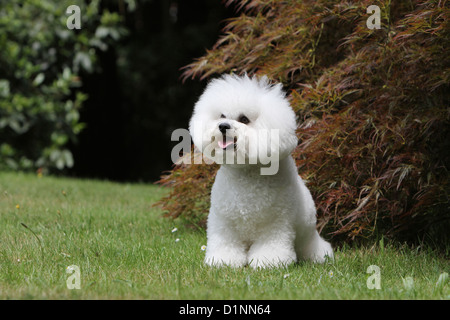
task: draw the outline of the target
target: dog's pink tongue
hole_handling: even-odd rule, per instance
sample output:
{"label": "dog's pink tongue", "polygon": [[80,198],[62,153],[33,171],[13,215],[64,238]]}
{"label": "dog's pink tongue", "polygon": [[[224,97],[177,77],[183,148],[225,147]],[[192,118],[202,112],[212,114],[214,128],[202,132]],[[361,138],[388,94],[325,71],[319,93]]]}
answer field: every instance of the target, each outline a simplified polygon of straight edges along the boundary
{"label": "dog's pink tongue", "polygon": [[218,144],[220,148],[224,149],[226,148],[234,142],[232,141],[218,141]]}

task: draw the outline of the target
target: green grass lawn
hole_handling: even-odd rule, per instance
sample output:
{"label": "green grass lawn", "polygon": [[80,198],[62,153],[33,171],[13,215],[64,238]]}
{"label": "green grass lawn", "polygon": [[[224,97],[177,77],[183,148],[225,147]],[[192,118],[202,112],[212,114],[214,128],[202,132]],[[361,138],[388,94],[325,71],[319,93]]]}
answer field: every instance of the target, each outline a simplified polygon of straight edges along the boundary
{"label": "green grass lawn", "polygon": [[[176,222],[161,217],[161,212],[151,205],[167,191],[159,186],[140,184],[122,184],[89,180],[73,179],[0,172],[0,298],[5,299],[450,299],[448,282],[449,262],[428,248],[411,249],[405,245],[376,243],[372,246],[356,248],[344,247],[336,250],[334,262],[318,265],[303,262],[285,269],[255,270],[249,268],[235,269],[215,269],[203,265],[204,251],[200,248],[206,244],[206,233],[189,229]],[[367,288],[368,276],[367,269],[371,264],[380,267],[380,290]],[[67,288],[67,279],[74,275],[65,271],[71,264],[80,268],[80,290]]]}

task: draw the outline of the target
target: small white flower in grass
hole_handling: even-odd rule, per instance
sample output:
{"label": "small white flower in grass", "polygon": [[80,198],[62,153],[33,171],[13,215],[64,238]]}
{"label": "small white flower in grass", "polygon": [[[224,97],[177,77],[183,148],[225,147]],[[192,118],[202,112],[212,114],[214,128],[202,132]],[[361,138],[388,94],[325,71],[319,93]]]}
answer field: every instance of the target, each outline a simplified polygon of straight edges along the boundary
{"label": "small white flower in grass", "polygon": [[202,251],[205,251],[206,249],[206,245],[202,245],[201,248]]}
{"label": "small white flower in grass", "polygon": [[330,278],[333,278],[334,274],[333,271],[329,271],[328,274]]}
{"label": "small white flower in grass", "polygon": [[173,233],[179,230],[175,227],[176,228],[174,228],[170,231]]}
{"label": "small white flower in grass", "polygon": [[290,275],[291,274],[286,274],[282,277],[285,279],[289,277]]}
{"label": "small white flower in grass", "polygon": [[175,238],[175,242],[179,242],[180,240],[178,237],[176,240]]}

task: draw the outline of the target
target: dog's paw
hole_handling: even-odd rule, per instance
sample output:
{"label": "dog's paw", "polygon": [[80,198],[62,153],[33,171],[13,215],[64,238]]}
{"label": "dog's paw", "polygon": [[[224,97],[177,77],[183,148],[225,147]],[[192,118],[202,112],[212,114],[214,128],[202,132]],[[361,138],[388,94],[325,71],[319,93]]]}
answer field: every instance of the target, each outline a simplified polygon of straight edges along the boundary
{"label": "dog's paw", "polygon": [[260,258],[258,259],[252,259],[249,264],[249,266],[255,269],[276,268],[285,268],[289,265],[295,262],[296,260],[291,258],[287,259],[274,259]]}
{"label": "dog's paw", "polygon": [[246,265],[246,261],[242,261],[234,259],[225,259],[218,257],[212,257],[208,258],[205,258],[205,264],[212,267],[223,267],[227,266],[237,268],[243,267]]}
{"label": "dog's paw", "polygon": [[253,250],[249,256],[249,264],[252,268],[256,269],[261,268],[261,269],[268,268],[275,268],[286,267],[296,261],[296,255],[294,251],[290,250],[285,250],[282,249],[278,250],[259,250],[257,251]]}
{"label": "dog's paw", "polygon": [[324,263],[328,260],[333,261],[334,259],[333,249],[329,243],[317,235],[314,240],[305,247],[299,255],[299,259],[303,260],[307,260],[311,261],[315,263]]}
{"label": "dog's paw", "polygon": [[317,246],[315,251],[312,255],[310,259],[315,263],[324,263],[328,260],[332,261],[334,260],[334,256],[332,248],[330,244],[326,241],[322,239],[321,240]]}
{"label": "dog's paw", "polygon": [[228,266],[237,268],[244,267],[247,263],[247,258],[245,253],[240,251],[234,250],[224,250],[218,251],[212,253],[208,251],[204,259],[205,264],[214,267],[219,267]]}

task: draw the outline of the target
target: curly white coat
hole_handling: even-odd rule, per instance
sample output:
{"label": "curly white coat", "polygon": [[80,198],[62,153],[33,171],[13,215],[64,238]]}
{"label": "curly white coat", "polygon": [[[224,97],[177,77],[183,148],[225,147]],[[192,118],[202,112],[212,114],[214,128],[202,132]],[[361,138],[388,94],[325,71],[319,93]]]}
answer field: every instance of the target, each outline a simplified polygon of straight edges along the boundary
{"label": "curly white coat", "polygon": [[[294,160],[290,154],[297,144],[295,114],[291,108],[280,85],[273,85],[265,78],[250,78],[246,75],[242,77],[227,75],[210,83],[195,106],[190,125],[190,130],[194,143],[206,157],[222,165],[217,173],[211,194],[211,205],[207,225],[207,245],[205,263],[212,266],[226,265],[236,267],[249,266],[259,268],[285,266],[298,260],[310,260],[321,263],[328,257],[333,259],[333,251],[330,244],[321,238],[316,230],[316,210],[311,194],[298,174]],[[275,130],[279,139],[270,138],[260,133],[266,130]],[[277,169],[269,174],[262,174],[262,169],[269,165]],[[270,164],[262,160],[262,154],[270,157]],[[219,125],[227,127],[226,133],[220,130]],[[250,152],[257,149],[263,149],[264,153]],[[228,153],[233,161],[229,162]]]}

